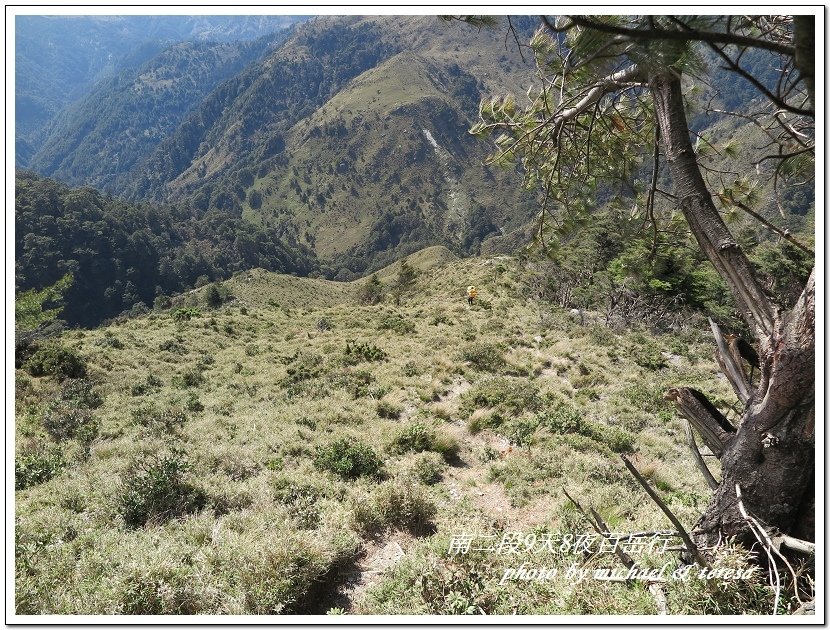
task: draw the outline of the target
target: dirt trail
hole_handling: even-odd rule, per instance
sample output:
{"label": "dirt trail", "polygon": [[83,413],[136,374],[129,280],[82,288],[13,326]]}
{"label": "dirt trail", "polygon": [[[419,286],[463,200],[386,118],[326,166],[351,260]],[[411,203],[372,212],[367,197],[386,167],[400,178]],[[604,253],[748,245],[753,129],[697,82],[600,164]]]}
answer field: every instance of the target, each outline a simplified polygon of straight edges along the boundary
{"label": "dirt trail", "polygon": [[[460,446],[458,461],[444,474],[444,483],[448,488],[452,501],[460,501],[466,497],[478,511],[514,529],[522,529],[536,524],[545,518],[550,502],[545,499],[519,507],[513,506],[501,483],[488,481],[490,464],[482,457],[486,451],[497,453],[499,459],[528,456],[525,451],[511,446],[509,440],[487,429],[473,435],[461,420],[446,422],[444,429],[456,438]],[[472,386],[469,382],[462,380],[455,383],[449,391],[439,399],[439,404],[454,405],[457,399]]]}
{"label": "dirt trail", "polygon": [[[507,439],[488,430],[473,435],[461,420],[452,420],[443,425],[443,429],[457,440],[460,447],[457,457],[444,473],[442,483],[447,487],[451,502],[455,503],[467,499],[477,511],[516,530],[540,522],[544,517],[549,504],[545,501],[520,507],[513,507],[501,484],[487,481],[490,463],[481,458],[488,448],[502,458],[527,456],[512,447]],[[350,572],[343,575],[333,606],[341,608],[347,612],[361,612],[353,609],[365,591],[377,582],[381,575],[392,568],[406,555],[406,551],[414,539],[409,533],[395,531],[368,543],[361,557]],[[455,382],[445,394],[438,399],[437,404],[446,406],[455,410],[457,401],[472,385],[464,379]],[[406,421],[417,411],[417,407],[410,405],[405,408],[400,419]]]}

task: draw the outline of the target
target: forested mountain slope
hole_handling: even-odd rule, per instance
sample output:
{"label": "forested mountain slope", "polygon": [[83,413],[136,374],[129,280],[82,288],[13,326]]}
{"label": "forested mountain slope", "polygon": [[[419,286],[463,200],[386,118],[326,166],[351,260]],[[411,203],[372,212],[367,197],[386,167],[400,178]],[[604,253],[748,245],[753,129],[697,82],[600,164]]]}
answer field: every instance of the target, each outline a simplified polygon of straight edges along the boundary
{"label": "forested mountain slope", "polygon": [[281,30],[304,18],[297,16],[146,16],[101,15],[97,16],[16,15],[14,19],[15,29],[15,87],[17,166],[26,166],[30,157],[38,150],[49,129],[53,117],[74,101],[87,95],[96,83],[113,77],[124,69],[137,67],[157,54],[171,43],[185,41],[204,41],[225,42],[250,40]]}
{"label": "forested mountain slope", "polygon": [[[241,215],[264,226],[279,226],[328,261],[327,275],[348,278],[427,245],[442,243],[461,253],[477,251],[481,240],[516,229],[534,216],[534,204],[513,173],[491,171],[480,166],[487,149],[467,134],[483,95],[526,89],[531,80],[529,60],[523,61],[514,42],[505,42],[499,30],[478,30],[426,16],[324,17],[302,25],[283,43],[265,40],[247,44],[178,44],[95,88],[94,92],[65,111],[30,166],[38,172],[76,185],[85,184],[137,200],[174,201]],[[518,19],[516,25],[528,34],[534,25],[531,19]],[[254,60],[270,46],[261,61]]]}

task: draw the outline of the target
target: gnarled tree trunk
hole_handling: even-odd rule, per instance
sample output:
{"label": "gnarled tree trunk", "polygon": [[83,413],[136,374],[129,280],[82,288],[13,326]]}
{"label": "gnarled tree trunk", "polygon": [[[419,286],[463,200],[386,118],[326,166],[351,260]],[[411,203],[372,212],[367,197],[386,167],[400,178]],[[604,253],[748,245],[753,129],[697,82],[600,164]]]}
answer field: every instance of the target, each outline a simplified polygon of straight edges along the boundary
{"label": "gnarled tree trunk", "polygon": [[[761,375],[756,388],[744,384],[750,392],[738,431],[722,441],[721,464],[723,477],[711,503],[695,527],[695,536],[699,544],[714,545],[724,537],[735,536],[747,544],[755,541],[737,507],[736,484],[740,485],[745,506],[751,514],[766,524],[803,539],[814,540],[814,481],[815,459],[814,426],[815,364],[815,289],[814,270],[796,306],[787,313],[775,308],[757,280],[752,266],[727,228],[714,205],[696,162],[684,110],[679,77],[668,71],[649,78],[664,150],[679,205],[699,245],[728,285],[758,342]],[[716,418],[701,405],[696,422],[718,435]],[[683,400],[682,392],[674,391],[676,400]],[[686,396],[687,404],[695,402]]]}

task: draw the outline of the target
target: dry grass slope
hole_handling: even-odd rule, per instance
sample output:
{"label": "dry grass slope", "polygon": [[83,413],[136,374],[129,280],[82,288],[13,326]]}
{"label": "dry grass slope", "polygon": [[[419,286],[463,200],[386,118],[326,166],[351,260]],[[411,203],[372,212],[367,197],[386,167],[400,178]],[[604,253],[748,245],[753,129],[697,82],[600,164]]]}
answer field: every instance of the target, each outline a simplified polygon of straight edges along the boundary
{"label": "dry grass slope", "polygon": [[[470,531],[500,541],[505,535],[587,531],[587,526],[564,497],[562,487],[599,512],[614,531],[666,530],[668,524],[624,470],[617,453],[629,453],[683,522],[691,524],[709,496],[685,447],[682,425],[661,398],[668,385],[681,382],[730,396],[711,358],[705,329],[689,328],[676,337],[653,337],[642,331],[615,333],[589,320],[583,325],[525,295],[525,271],[510,257],[455,260],[445,249],[431,248],[408,258],[419,271],[416,287],[397,308],[390,301],[362,307],[354,299],[361,282],[341,284],[250,271],[226,283],[237,299],[213,310],[206,307],[157,312],[100,329],[67,332],[59,343],[85,359],[84,380],[16,373],[16,469],[23,486],[15,494],[16,609],[18,613],[150,614],[419,613],[456,614],[654,614],[656,605],[646,589],[635,584],[502,581],[505,570],[522,562],[565,568],[575,562],[591,567],[614,566],[613,559],[560,553],[532,556],[479,551],[456,555],[446,553],[455,534]],[[717,601],[699,584],[665,583],[670,613],[765,612],[767,594],[761,580],[727,586]],[[479,301],[469,308],[463,294],[468,283],[479,286]],[[642,563],[675,562],[676,556],[651,554]],[[395,265],[379,275],[388,288]]]}

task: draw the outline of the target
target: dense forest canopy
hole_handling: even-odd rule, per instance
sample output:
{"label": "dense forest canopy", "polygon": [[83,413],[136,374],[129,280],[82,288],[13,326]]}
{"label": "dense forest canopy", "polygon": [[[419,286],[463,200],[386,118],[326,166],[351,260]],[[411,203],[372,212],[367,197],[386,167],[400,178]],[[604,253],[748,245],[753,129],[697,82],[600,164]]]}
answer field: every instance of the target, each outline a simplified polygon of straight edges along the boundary
{"label": "dense forest canopy", "polygon": [[138,313],[152,306],[156,298],[192,288],[201,277],[209,281],[226,278],[240,270],[256,268],[307,275],[316,265],[314,253],[272,228],[258,226],[233,215],[199,212],[187,207],[138,204],[125,202],[90,188],[73,188],[28,172],[19,172],[16,181],[15,281],[17,289],[43,288],[53,284],[69,272],[75,280],[65,295],[66,305],[61,316],[73,325],[93,326],[126,310],[136,309]]}

